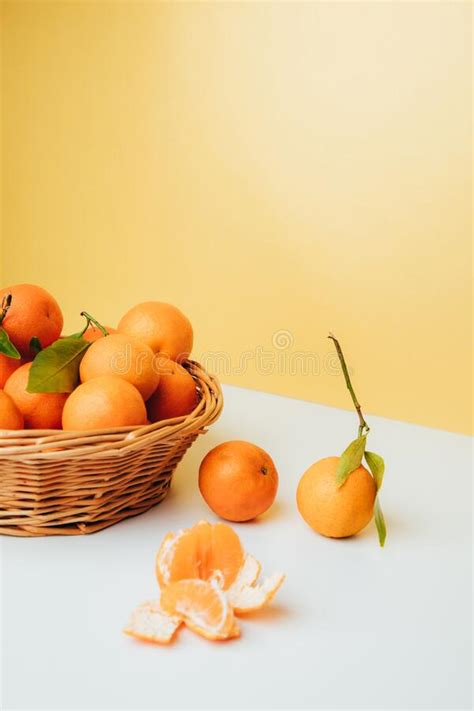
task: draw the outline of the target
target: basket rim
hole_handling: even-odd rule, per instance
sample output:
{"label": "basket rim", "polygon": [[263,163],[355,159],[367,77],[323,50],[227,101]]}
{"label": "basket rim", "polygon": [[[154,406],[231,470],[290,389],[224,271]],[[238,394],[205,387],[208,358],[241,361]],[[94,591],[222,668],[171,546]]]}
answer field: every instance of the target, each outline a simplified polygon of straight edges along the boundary
{"label": "basket rim", "polygon": [[217,377],[207,372],[199,362],[189,359],[182,363],[195,380],[201,395],[199,402],[193,411],[187,415],[143,425],[93,430],[80,432],[59,430],[0,430],[0,459],[22,460],[39,459],[67,459],[79,457],[94,458],[115,455],[120,456],[149,444],[153,444],[160,440],[180,438],[191,432],[202,431],[219,417],[223,406],[223,397],[221,387]]}

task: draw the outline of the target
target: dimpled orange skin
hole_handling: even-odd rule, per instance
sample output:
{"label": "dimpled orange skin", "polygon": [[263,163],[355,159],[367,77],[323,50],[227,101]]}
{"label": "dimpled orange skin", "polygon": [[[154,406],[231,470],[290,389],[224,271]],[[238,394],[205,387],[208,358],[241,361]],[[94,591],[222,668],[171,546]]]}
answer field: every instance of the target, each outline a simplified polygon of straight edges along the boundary
{"label": "dimpled orange skin", "polygon": [[189,356],[193,345],[193,330],[189,319],[177,308],[169,303],[149,301],[134,306],[123,316],[118,325],[119,332],[134,336],[147,345],[156,353],[160,353],[173,360],[181,362]]}
{"label": "dimpled orange skin", "polygon": [[160,379],[160,375],[154,365],[154,353],[150,348],[133,337],[118,332],[95,340],[85,353],[80,365],[80,380],[86,382],[101,375],[115,375],[129,382],[137,388],[145,400],[149,398],[156,389]]}
{"label": "dimpled orange skin", "polygon": [[31,363],[26,363],[13,372],[5,384],[5,391],[13,400],[23,416],[25,427],[29,429],[60,429],[62,413],[68,394],[60,393],[30,393],[26,391]]}
{"label": "dimpled orange skin", "polygon": [[195,381],[189,372],[176,362],[158,356],[155,361],[155,365],[160,371],[160,381],[157,388],[146,404],[149,420],[152,422],[186,415],[192,412],[199,402]]}
{"label": "dimpled orange skin", "polygon": [[24,364],[24,359],[15,359],[7,356],[3,354],[0,354],[0,388],[4,388],[6,382],[12,373],[22,365]]}
{"label": "dimpled orange skin", "polygon": [[24,428],[24,421],[23,416],[15,404],[12,398],[4,391],[0,389],[0,430],[4,429],[7,430],[19,430]]}
{"label": "dimpled orange skin", "polygon": [[146,424],[147,420],[145,404],[137,388],[122,378],[112,375],[100,376],[80,385],[70,394],[63,411],[62,421],[63,429],[77,431],[140,425]]}
{"label": "dimpled orange skin", "polygon": [[362,530],[372,520],[376,491],[376,486],[373,478],[365,467],[361,465],[351,473],[346,481],[341,487],[337,487],[335,478],[339,457],[330,457],[319,460],[314,464],[303,474],[297,489],[297,505],[301,515],[308,525],[319,533],[327,537],[340,538],[352,536]]}
{"label": "dimpled orange skin", "polygon": [[37,336],[43,349],[59,338],[63,325],[63,316],[59,305],[52,295],[41,287],[30,284],[19,284],[0,290],[0,301],[8,294],[12,295],[11,305],[2,323],[11,340],[24,357],[33,357],[34,353],[30,352],[30,340]]}
{"label": "dimpled orange skin", "polygon": [[264,450],[249,442],[236,440],[223,443],[210,451],[201,462],[199,473],[199,486],[202,496],[213,511],[224,519],[236,522],[248,521],[265,512],[273,504],[278,488],[278,474],[272,459]]}

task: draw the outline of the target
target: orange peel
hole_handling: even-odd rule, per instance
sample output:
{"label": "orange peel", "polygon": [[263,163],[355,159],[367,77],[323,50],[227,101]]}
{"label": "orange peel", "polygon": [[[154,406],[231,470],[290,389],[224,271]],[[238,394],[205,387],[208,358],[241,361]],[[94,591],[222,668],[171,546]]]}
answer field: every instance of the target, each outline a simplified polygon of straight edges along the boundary
{"label": "orange peel", "polygon": [[177,616],[170,615],[163,610],[159,600],[153,600],[142,603],[131,614],[128,624],[124,629],[124,633],[137,639],[158,644],[169,644],[177,630],[182,623],[182,619]]}
{"label": "orange peel", "polygon": [[266,579],[260,584],[248,585],[244,585],[239,589],[231,589],[228,593],[228,597],[236,615],[249,613],[259,610],[270,603],[273,599],[284,581],[285,577],[283,573],[275,573]]}

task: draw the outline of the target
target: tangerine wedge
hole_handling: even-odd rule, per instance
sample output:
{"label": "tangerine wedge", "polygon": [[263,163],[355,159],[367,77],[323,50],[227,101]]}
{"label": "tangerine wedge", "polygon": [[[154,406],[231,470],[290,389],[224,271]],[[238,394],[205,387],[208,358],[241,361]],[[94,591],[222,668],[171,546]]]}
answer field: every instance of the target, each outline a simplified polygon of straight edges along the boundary
{"label": "tangerine wedge", "polygon": [[170,615],[182,618],[187,627],[204,637],[211,640],[220,640],[238,636],[239,630],[234,617],[233,610],[226,593],[214,582],[198,579],[188,579],[171,583],[162,591],[161,600],[162,609]]}
{"label": "tangerine wedge", "polygon": [[189,529],[180,530],[177,534],[171,533],[167,534],[158,552],[156,559],[156,575],[161,589],[169,584],[184,579],[191,579],[210,580],[217,571],[223,576],[223,589],[229,588],[236,578],[244,562],[244,553],[239,538],[230,526],[223,523],[211,524],[206,521],[201,521]]}

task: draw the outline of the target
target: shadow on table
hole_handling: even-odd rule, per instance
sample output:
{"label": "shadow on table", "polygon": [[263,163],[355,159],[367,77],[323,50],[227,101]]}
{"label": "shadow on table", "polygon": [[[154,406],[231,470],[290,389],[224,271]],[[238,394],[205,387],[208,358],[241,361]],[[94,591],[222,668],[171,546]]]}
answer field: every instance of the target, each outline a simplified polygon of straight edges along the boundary
{"label": "shadow on table", "polygon": [[288,617],[290,613],[289,609],[285,606],[275,602],[272,602],[271,604],[259,610],[242,615],[239,619],[252,621],[252,623],[257,622],[278,621]]}
{"label": "shadow on table", "polygon": [[[253,526],[257,527],[262,524],[264,525],[271,521],[279,518],[285,514],[285,510],[287,507],[280,501],[275,501],[272,505],[268,511],[249,521],[241,522],[247,526]],[[229,522],[232,526],[240,524],[235,522]]]}

